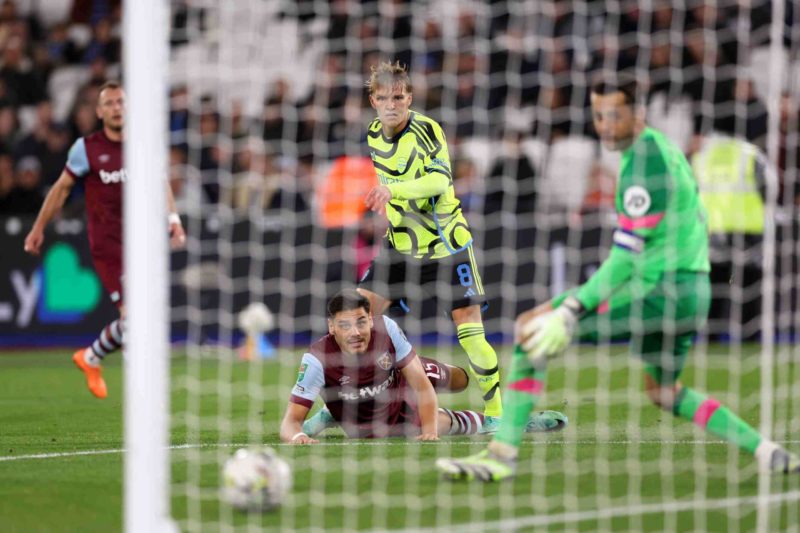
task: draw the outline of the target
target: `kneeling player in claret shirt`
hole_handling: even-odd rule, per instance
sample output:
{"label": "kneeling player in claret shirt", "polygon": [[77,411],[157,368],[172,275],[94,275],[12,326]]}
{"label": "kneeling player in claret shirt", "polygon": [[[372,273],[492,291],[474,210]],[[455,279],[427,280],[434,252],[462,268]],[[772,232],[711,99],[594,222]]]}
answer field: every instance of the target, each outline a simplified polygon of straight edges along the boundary
{"label": "kneeling player in claret shirt", "polygon": [[[438,440],[440,435],[462,435],[480,433],[484,418],[481,413],[468,410],[451,410],[438,407],[437,392],[458,392],[465,389],[469,381],[468,374],[464,369],[419,356],[396,323],[388,317],[381,316],[373,320],[368,299],[350,288],[335,295],[328,304],[328,334],[313,343],[303,357],[299,371],[280,430],[281,439],[285,442],[305,444],[318,442],[314,437],[329,427],[340,426],[349,438],[370,438],[400,436],[414,437],[418,440]],[[529,432],[558,430],[566,426],[567,420],[563,414],[552,411],[545,411],[531,416],[526,427]],[[318,396],[324,401],[325,407],[307,421],[306,417]]]}

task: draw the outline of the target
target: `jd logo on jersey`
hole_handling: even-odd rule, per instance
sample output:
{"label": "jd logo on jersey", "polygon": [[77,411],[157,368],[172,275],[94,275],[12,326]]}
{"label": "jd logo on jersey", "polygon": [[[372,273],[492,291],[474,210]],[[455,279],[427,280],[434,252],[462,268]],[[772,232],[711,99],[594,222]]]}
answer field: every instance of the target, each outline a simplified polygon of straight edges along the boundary
{"label": "jd logo on jersey", "polygon": [[65,243],[56,243],[46,252],[42,268],[36,273],[41,283],[41,290],[39,294],[38,317],[42,323],[74,323],[80,321],[85,314],[94,310],[100,300],[101,290],[99,281],[95,273],[90,269],[80,266],[79,255],[73,247]]}
{"label": "jd logo on jersey", "polygon": [[652,202],[648,192],[643,186],[633,185],[635,186],[628,187],[624,193],[623,202],[625,211],[632,217],[637,217],[645,215],[649,209]]}

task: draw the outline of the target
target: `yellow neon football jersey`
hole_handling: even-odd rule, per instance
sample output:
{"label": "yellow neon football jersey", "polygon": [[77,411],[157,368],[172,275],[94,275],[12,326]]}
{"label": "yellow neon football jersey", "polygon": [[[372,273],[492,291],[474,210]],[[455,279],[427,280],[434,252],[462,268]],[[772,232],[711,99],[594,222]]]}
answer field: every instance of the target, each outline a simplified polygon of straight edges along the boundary
{"label": "yellow neon football jersey", "polygon": [[380,183],[389,187],[394,198],[385,206],[390,226],[387,232],[387,239],[397,251],[419,258],[434,259],[445,257],[467,248],[473,242],[468,224],[461,210],[461,205],[454,192],[448,151],[444,133],[437,122],[417,112],[409,111],[409,122],[403,130],[392,138],[384,137],[380,120],[376,118],[369,126],[368,143],[372,160]]}

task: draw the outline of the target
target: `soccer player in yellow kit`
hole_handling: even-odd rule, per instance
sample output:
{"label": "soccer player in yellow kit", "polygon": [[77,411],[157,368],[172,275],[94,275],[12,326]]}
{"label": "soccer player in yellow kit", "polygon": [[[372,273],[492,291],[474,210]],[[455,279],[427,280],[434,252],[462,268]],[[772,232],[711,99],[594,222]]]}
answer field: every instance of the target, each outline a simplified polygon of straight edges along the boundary
{"label": "soccer player in yellow kit", "polygon": [[[379,182],[368,194],[365,200],[368,209],[387,216],[389,224],[383,248],[359,282],[359,290],[370,299],[375,314],[383,313],[393,301],[403,301],[408,285],[417,285],[426,293],[441,300],[443,296],[436,286],[448,286],[446,297],[451,316],[457,330],[459,342],[469,357],[471,373],[477,380],[485,404],[483,433],[495,433],[502,413],[497,355],[486,339],[481,317],[481,306],[486,300],[472,245],[473,238],[454,191],[447,145],[441,126],[430,118],[410,109],[413,97],[407,70],[398,63],[383,62],[373,67],[367,85],[371,104],[379,116],[370,123],[367,138],[371,156]],[[566,418],[558,417],[548,421],[554,430],[564,426]]]}

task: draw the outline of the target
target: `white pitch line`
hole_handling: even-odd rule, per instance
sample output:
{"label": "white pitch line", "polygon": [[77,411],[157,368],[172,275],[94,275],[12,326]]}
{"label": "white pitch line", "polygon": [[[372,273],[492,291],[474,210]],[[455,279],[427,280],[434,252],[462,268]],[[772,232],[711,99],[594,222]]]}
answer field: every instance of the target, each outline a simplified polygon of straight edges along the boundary
{"label": "white pitch line", "polygon": [[[501,531],[512,530],[516,528],[557,524],[564,524],[594,520],[609,519],[622,516],[632,516],[673,512],[682,512],[694,510],[712,510],[743,506],[753,506],[762,501],[759,495],[734,498],[705,500],[672,501],[623,507],[616,507],[558,514],[525,517],[458,525],[459,531],[470,531],[483,532],[491,529]],[[768,495],[764,497],[768,504],[776,504],[784,502],[800,501],[800,490],[785,493]],[[423,532],[452,531],[453,525],[434,528],[417,528],[405,531]]]}
{"label": "white pitch line", "polygon": [[[45,459],[84,456],[122,454],[127,450],[120,448],[115,448],[113,449],[108,449],[86,450],[70,452],[59,452],[21,455],[15,456],[0,456],[0,462],[20,460]],[[189,449],[213,447],[232,447],[241,445],[229,443],[215,443],[211,444],[185,444],[168,446],[168,449],[173,450]]]}
{"label": "white pitch line", "polygon": [[45,453],[14,456],[0,456],[0,461],[13,461],[20,460],[43,459],[59,458],[64,457],[86,456],[97,455],[103,455],[120,453],[124,451],[123,449],[108,449],[104,450],[90,450],[70,452]]}
{"label": "white pitch line", "polygon": [[[592,446],[615,445],[662,445],[666,444],[677,445],[728,445],[728,441],[718,440],[654,440],[567,440],[527,441],[522,443],[533,447],[548,446]],[[341,440],[332,442],[323,441],[309,447],[370,446],[382,447],[389,446],[404,446],[411,447],[474,444],[482,444],[487,440],[461,441],[452,441],[446,440],[422,442],[400,440],[390,441]],[[86,456],[121,454],[125,452],[124,448],[85,450],[79,451],[0,456],[0,462],[27,460],[63,458]],[[182,450],[189,449],[246,447],[254,445],[253,443],[204,443],[202,444],[182,444],[169,446],[168,450]],[[271,443],[264,446],[288,447],[297,445],[285,443]],[[779,444],[800,444],[800,440],[775,441]]]}

